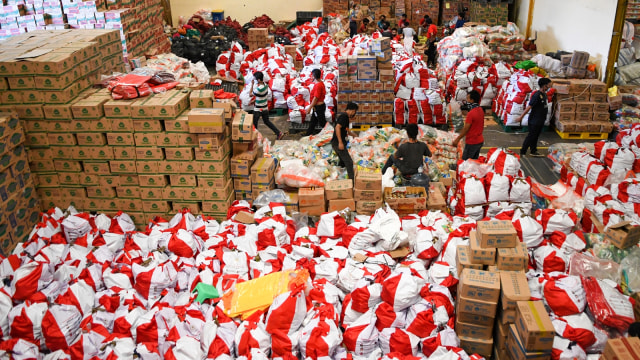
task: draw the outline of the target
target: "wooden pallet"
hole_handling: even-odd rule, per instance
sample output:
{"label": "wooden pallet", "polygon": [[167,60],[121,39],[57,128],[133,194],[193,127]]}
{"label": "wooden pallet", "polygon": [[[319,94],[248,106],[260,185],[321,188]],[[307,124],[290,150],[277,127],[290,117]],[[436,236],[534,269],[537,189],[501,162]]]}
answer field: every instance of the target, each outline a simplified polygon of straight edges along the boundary
{"label": "wooden pallet", "polygon": [[559,135],[561,139],[589,140],[604,140],[608,138],[609,134],[607,133],[603,133],[581,132],[562,132],[556,129],[557,134]]}

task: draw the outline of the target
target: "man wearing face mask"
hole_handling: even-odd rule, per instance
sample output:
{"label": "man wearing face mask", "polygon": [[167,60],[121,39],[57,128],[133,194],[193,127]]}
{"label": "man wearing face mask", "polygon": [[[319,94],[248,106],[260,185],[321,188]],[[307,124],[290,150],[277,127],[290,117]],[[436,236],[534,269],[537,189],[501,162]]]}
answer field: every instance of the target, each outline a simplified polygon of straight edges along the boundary
{"label": "man wearing face mask", "polygon": [[519,123],[530,112],[528,123],[529,131],[527,136],[524,141],[520,153],[520,157],[525,155],[530,148],[530,156],[542,156],[537,151],[537,145],[539,136],[543,129],[547,116],[548,111],[547,104],[547,92],[551,86],[551,80],[547,78],[541,78],[538,82],[540,89],[532,94],[528,105],[522,114],[518,119]]}

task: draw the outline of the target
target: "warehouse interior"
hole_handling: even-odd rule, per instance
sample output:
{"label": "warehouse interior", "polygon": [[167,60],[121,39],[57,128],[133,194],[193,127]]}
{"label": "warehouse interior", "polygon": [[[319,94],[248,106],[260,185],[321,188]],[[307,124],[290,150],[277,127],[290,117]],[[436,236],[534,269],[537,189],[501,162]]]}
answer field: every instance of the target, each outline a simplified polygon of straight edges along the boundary
{"label": "warehouse interior", "polygon": [[241,0],[2,0],[0,14],[0,359],[77,360],[117,359],[170,360],[599,360],[640,359],[640,72],[640,0],[301,0],[297,2]]}

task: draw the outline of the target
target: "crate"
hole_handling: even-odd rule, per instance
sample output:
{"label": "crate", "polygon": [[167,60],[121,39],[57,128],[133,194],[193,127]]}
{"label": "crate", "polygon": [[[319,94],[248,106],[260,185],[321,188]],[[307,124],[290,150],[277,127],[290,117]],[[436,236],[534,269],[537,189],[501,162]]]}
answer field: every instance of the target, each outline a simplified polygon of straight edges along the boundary
{"label": "crate", "polygon": [[296,23],[298,26],[310,21],[314,20],[312,19],[318,17],[323,17],[323,15],[322,11],[299,11],[297,12],[296,13]]}
{"label": "crate", "polygon": [[601,133],[579,132],[562,132],[556,129],[557,134],[559,135],[561,139],[587,140],[606,140],[610,134],[606,133]]}

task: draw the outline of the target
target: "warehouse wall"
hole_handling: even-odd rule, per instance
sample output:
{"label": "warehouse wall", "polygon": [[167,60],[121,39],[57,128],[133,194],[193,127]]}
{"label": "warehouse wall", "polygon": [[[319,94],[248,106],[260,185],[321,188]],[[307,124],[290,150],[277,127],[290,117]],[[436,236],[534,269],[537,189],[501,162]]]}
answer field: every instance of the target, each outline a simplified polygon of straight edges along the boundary
{"label": "warehouse wall", "polygon": [[[598,65],[598,73],[600,77],[604,77],[613,28],[617,4],[617,0],[535,0],[531,37],[538,30],[538,39],[537,44],[539,52],[544,53],[560,49],[568,51],[580,50],[590,52],[591,60]],[[526,31],[527,17],[530,0],[519,0],[520,9],[517,23],[523,33]]]}
{"label": "warehouse wall", "polygon": [[318,11],[322,9],[323,0],[219,0],[215,1],[195,0],[170,0],[174,27],[177,26],[179,17],[184,16],[186,21],[196,11],[200,9],[206,9],[210,10],[223,9],[226,16],[237,19],[240,24],[244,24],[252,19],[265,13],[277,22],[283,20],[295,20],[297,11]]}

